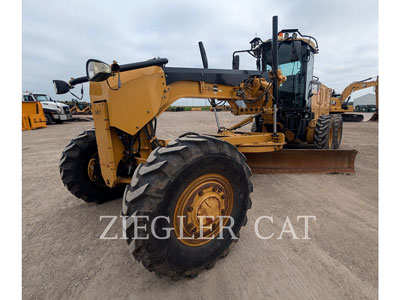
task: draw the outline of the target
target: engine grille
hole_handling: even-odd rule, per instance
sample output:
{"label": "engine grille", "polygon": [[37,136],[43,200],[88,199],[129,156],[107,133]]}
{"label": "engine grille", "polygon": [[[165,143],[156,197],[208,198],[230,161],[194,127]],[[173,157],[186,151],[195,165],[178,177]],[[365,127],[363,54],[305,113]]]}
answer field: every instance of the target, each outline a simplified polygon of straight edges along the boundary
{"label": "engine grille", "polygon": [[69,107],[63,107],[64,113],[66,114],[70,114],[70,112]]}

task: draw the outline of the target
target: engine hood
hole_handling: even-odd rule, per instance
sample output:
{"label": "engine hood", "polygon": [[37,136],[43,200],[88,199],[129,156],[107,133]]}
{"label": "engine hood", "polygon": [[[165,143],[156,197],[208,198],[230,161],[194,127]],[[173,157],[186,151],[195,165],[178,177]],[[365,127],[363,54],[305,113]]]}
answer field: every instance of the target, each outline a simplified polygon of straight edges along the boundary
{"label": "engine hood", "polygon": [[61,103],[50,101],[41,101],[41,103],[44,109],[45,108],[54,109],[61,110],[59,109],[65,106],[68,106]]}

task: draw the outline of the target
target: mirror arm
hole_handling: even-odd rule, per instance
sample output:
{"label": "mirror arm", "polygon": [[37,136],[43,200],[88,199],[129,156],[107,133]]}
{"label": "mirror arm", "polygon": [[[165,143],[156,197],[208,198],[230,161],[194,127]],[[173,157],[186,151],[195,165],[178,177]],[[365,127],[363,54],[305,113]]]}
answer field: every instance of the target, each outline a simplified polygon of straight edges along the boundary
{"label": "mirror arm", "polygon": [[88,82],[88,80],[87,76],[82,76],[84,77],[73,78],[68,82],[72,89],[75,85],[79,84],[83,84],[82,83]]}

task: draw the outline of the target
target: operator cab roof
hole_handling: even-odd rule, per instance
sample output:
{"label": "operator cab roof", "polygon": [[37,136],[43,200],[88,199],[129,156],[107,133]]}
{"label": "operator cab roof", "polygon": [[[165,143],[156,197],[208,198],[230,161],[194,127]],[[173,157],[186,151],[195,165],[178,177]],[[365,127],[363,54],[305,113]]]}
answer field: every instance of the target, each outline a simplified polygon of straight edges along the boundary
{"label": "operator cab roof", "polygon": [[[301,34],[298,30],[299,29],[284,29],[278,33],[278,43],[282,43],[295,41],[299,41],[310,46],[310,48],[314,54],[318,53],[319,52],[318,43],[316,39],[314,37],[306,35]],[[257,47],[260,40],[259,38],[255,38],[249,43],[252,45],[257,45]],[[269,39],[265,41],[262,41],[262,44],[271,44],[273,39]]]}

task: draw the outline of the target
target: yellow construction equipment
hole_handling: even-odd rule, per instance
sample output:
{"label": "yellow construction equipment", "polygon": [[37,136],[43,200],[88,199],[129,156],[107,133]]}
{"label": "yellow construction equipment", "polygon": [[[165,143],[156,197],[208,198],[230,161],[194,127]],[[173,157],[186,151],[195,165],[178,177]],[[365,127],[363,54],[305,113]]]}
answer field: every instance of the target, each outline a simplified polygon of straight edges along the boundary
{"label": "yellow construction equipment", "polygon": [[29,130],[48,127],[46,126],[46,120],[41,103],[38,101],[22,101],[22,130]]}
{"label": "yellow construction equipment", "polygon": [[75,105],[70,108],[71,115],[72,114],[89,114],[93,113],[91,111],[91,106],[89,105],[87,105],[81,109],[76,103]]}
{"label": "yellow construction equipment", "polygon": [[372,87],[376,88],[375,89],[376,103],[376,111],[369,121],[378,121],[378,114],[379,94],[378,90],[379,86],[379,75],[374,79],[370,78],[360,81],[353,82],[344,89],[341,94],[335,94],[333,91],[331,100],[330,111],[331,114],[341,114],[343,121],[353,121],[358,122],[363,121],[363,115],[357,114],[348,114],[354,111],[354,107],[349,104],[351,98],[351,94],[356,91]]}
{"label": "yellow construction equipment", "polygon": [[[271,40],[252,39],[250,50],[233,52],[232,70],[208,68],[208,62],[203,43],[199,43],[204,68],[184,68],[166,67],[168,59],[162,58],[122,65],[114,61],[111,65],[92,59],[86,63],[86,76],[66,81],[53,80],[57,94],[65,94],[76,85],[89,81],[93,116],[95,129],[85,131],[72,140],[63,151],[60,163],[60,172],[63,183],[71,193],[87,202],[101,203],[122,196],[123,227],[131,254],[150,271],[176,279],[182,277],[195,277],[201,269],[212,267],[219,258],[225,256],[233,239],[247,222],[246,212],[251,206],[250,194],[253,188],[250,180],[251,170],[258,173],[353,173],[356,150],[339,150],[342,134],[342,120],[340,115],[330,115],[331,90],[313,77],[314,55],[318,53],[318,43],[314,37],[303,35],[296,29],[278,31],[277,17],[273,17],[273,35]],[[196,98],[209,99],[212,106],[230,105],[231,114],[245,117],[234,126],[226,128],[219,122],[217,109],[213,109],[218,130],[213,136],[189,132],[173,140],[164,140],[156,136],[157,118],[179,98]],[[247,53],[255,57],[257,70],[239,70],[239,53]],[[290,144],[307,145],[315,149],[283,149]],[[254,122],[252,132],[243,131],[243,126]]]}

